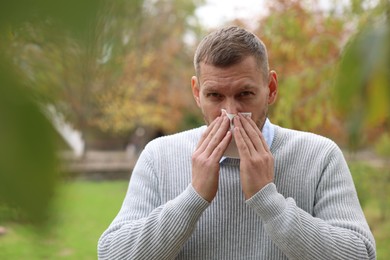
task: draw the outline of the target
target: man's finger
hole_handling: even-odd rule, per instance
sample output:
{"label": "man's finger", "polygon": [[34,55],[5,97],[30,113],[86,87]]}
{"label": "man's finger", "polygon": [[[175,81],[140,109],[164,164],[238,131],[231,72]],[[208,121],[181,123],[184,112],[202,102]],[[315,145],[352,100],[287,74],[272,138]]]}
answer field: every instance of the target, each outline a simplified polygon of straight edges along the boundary
{"label": "man's finger", "polygon": [[[249,151],[250,154],[253,154],[256,150],[256,148],[254,144],[255,140],[252,139],[256,138],[257,133],[256,135],[256,133],[247,122],[245,127],[244,123],[243,125],[245,119],[241,118],[241,116],[234,119],[235,120],[235,124],[238,128],[240,132],[242,139],[243,140],[245,145]],[[237,147],[239,148],[238,142],[236,140]],[[252,133],[248,133],[248,131],[250,132]]]}
{"label": "man's finger", "polygon": [[247,136],[249,140],[246,140],[247,144],[250,149],[253,147],[256,151],[258,151],[262,149],[261,145],[262,145],[260,140],[259,139],[259,133],[257,132],[260,132],[257,127],[256,124],[251,124],[251,122],[255,123],[254,122],[250,117],[242,116],[244,115],[239,115],[239,121]]}
{"label": "man's finger", "polygon": [[231,131],[227,131],[224,137],[220,143],[218,145],[213,151],[211,155],[211,157],[215,158],[219,161],[222,157],[230,142],[232,137],[232,135]]}
{"label": "man's finger", "polygon": [[246,120],[247,118],[247,120],[256,132],[256,133],[260,135],[261,131],[255,122],[256,121],[254,121],[249,117],[244,117]]}
{"label": "man's finger", "polygon": [[213,132],[210,133],[208,138],[206,138],[205,142],[204,142],[207,146],[204,151],[205,151],[207,156],[210,156],[218,146],[224,138],[229,129],[230,122],[228,118],[224,115],[221,120],[220,124],[216,124],[215,129],[215,134],[213,134]]}
{"label": "man's finger", "polygon": [[[248,123],[252,128],[254,132],[255,134],[256,132],[256,140],[259,140],[260,138],[260,142],[258,141],[255,142],[253,139],[257,151],[265,151],[269,152],[270,151],[268,146],[262,133],[259,128],[256,124],[251,118],[242,116],[242,120]],[[253,135],[250,136],[253,137]]]}
{"label": "man's finger", "polygon": [[[208,144],[204,144],[206,139],[208,138],[210,134],[213,130],[215,131],[215,129],[214,129],[218,122],[222,119],[221,118],[219,115],[206,129],[206,131],[202,134],[201,138],[198,143],[196,149],[197,150],[201,149],[203,151],[207,145]],[[203,149],[200,148],[202,147]],[[203,148],[202,146],[203,144]]]}

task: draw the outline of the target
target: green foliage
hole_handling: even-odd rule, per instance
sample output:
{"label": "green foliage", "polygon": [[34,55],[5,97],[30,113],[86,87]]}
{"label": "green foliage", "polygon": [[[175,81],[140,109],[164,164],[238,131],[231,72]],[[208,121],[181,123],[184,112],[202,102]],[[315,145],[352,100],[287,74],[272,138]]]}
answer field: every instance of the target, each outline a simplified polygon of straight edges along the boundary
{"label": "green foliage", "polygon": [[[390,156],[390,140],[388,132],[390,124],[390,23],[390,1],[379,1],[376,7],[362,16],[361,20],[364,24],[346,46],[339,67],[334,92],[334,102],[340,113],[345,119],[347,132],[349,139],[349,144],[352,149],[357,149],[370,134],[378,137],[378,132],[383,134],[376,141],[375,148],[378,154],[385,156]],[[354,166],[358,168],[351,168],[361,203],[365,209],[366,216],[376,239],[378,259],[388,259],[390,255],[388,248],[390,240],[390,226],[389,222],[390,210],[389,198],[390,194],[390,176],[388,159],[386,165],[382,168],[375,171],[367,167]],[[372,138],[370,145],[376,139]],[[353,10],[360,12],[357,7]],[[355,5],[358,1],[353,1]]]}
{"label": "green foliage", "polygon": [[[139,126],[148,127],[154,129],[160,129],[166,132],[173,132],[178,130],[183,115],[182,111],[193,104],[190,88],[188,83],[192,74],[192,53],[185,41],[186,34],[195,32],[198,24],[189,21],[196,21],[195,13],[196,1],[171,0],[173,1],[166,1],[146,2],[139,11],[131,17],[137,22],[129,26],[127,22],[128,16],[107,18],[109,22],[107,28],[109,35],[115,33],[118,39],[125,38],[125,44],[112,45],[113,55],[120,49],[121,57],[112,56],[107,63],[114,63],[119,61],[122,65],[121,72],[111,85],[104,88],[99,94],[98,101],[100,112],[94,123],[103,131],[117,133],[130,132]],[[126,9],[132,4],[128,2],[112,3],[112,8],[117,9],[119,5]],[[103,35],[109,45],[111,39]]]}
{"label": "green foliage", "polygon": [[[11,30],[6,41],[12,57],[32,87],[37,91],[42,102],[52,104],[73,127],[81,131],[85,140],[90,140],[90,135],[95,132],[105,132],[108,136],[129,134],[138,126],[160,129],[170,132],[177,130],[182,115],[181,108],[190,106],[188,101],[191,97],[189,87],[184,89],[184,82],[189,82],[192,70],[192,54],[185,40],[186,34],[194,34],[199,29],[194,14],[196,6],[202,0],[191,0],[147,1],[141,0],[127,1],[123,0],[113,1],[100,0],[91,7],[95,12],[88,11],[81,29],[74,31],[73,23],[63,28],[53,19],[34,20],[22,25],[16,30]],[[68,10],[68,4],[65,4],[64,13]],[[50,3],[44,10],[52,8]],[[61,18],[65,15],[60,15],[58,19],[62,22]]]}
{"label": "green foliage", "polygon": [[22,209],[20,210],[27,220],[39,223],[45,220],[48,206],[54,189],[57,169],[55,132],[50,122],[43,113],[40,108],[32,99],[33,93],[20,83],[16,74],[9,68],[12,66],[6,66],[4,59],[0,58],[0,92],[0,120],[1,124],[0,145],[0,204]]}
{"label": "green foliage", "polygon": [[346,120],[346,125],[349,136],[349,142],[351,146],[356,148],[362,141],[363,132],[369,132],[376,128],[384,125],[386,127],[390,121],[390,51],[390,19],[386,13],[390,8],[388,1],[386,9],[382,9],[382,14],[379,16],[374,16],[369,24],[363,27],[352,39],[345,48],[342,59],[340,63],[334,90],[335,94],[334,101],[339,111]]}
{"label": "green foliage", "polygon": [[[14,37],[13,33],[26,24],[50,24],[56,29],[51,31],[53,39],[65,31],[82,41],[86,40],[87,30],[91,21],[95,16],[99,1],[85,1],[81,2],[73,0],[59,3],[48,0],[26,1],[20,0],[9,2],[2,1],[0,5],[0,34],[1,40],[0,67],[0,120],[1,124],[0,139],[0,205],[2,212],[11,217],[15,214],[20,214],[20,220],[37,224],[45,223],[48,216],[48,209],[55,189],[58,169],[57,152],[57,146],[58,137],[50,121],[42,110],[43,105],[37,102],[37,93],[25,79],[15,65],[16,57],[6,52],[10,51],[8,43]],[[8,216],[0,216],[2,220]]]}
{"label": "green foliage", "polygon": [[331,105],[330,93],[335,66],[339,57],[341,41],[345,34],[343,17],[330,13],[316,11],[315,7],[318,1],[310,1],[310,8],[301,1],[292,1],[276,0],[268,3],[268,15],[261,19],[255,32],[262,38],[268,48],[270,64],[270,68],[275,70],[279,76],[279,90],[277,102],[272,109],[270,116],[273,122],[290,128],[312,131],[329,136],[337,132],[337,119]]}
{"label": "green foliage", "polygon": [[18,27],[27,22],[39,22],[49,20],[56,23],[57,33],[63,30],[67,30],[77,37],[80,38],[84,38],[89,31],[92,20],[96,19],[97,12],[100,7],[101,0],[85,0],[81,1],[73,0],[65,1],[37,0],[33,1],[25,0],[15,0],[13,1],[1,1],[0,6],[0,24],[1,30]]}

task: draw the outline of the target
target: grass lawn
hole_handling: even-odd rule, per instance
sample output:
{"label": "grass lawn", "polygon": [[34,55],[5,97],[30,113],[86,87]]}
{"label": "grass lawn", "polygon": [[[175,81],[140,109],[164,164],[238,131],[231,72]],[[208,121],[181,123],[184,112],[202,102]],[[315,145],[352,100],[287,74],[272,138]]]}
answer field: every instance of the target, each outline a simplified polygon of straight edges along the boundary
{"label": "grass lawn", "polygon": [[366,218],[376,240],[377,256],[377,260],[385,260],[390,259],[390,203],[389,199],[390,195],[390,169],[377,170],[362,163],[357,162],[349,165],[354,179],[355,184],[359,197],[359,199],[365,213]]}
{"label": "grass lawn", "polygon": [[364,211],[372,231],[376,240],[377,256],[377,260],[386,260],[390,259],[390,219],[385,219],[387,220],[380,219],[379,215],[378,207],[373,202],[373,204],[365,208]]}
{"label": "grass lawn", "polygon": [[[111,181],[103,182],[81,181],[65,182],[59,190],[59,195],[56,200],[54,212],[56,217],[54,222],[48,225],[48,231],[42,235],[37,235],[24,225],[12,223],[0,223],[7,228],[7,234],[0,237],[0,260],[17,259],[75,259],[79,260],[90,259],[97,259],[97,240],[110,223],[117,213],[123,200],[128,185],[128,181]],[[364,209],[367,219],[376,239],[377,246],[378,260],[390,259],[390,218],[383,219],[382,210],[389,205],[386,193],[379,193],[390,189],[390,184],[382,179],[384,175],[381,172],[360,164],[352,164],[351,168],[362,205]]]}
{"label": "grass lawn", "polygon": [[76,181],[65,183],[59,190],[59,195],[56,201],[54,211],[55,221],[49,224],[47,232],[41,235],[37,235],[31,229],[19,224],[8,223],[4,225],[7,229],[7,234],[0,237],[0,259],[4,260],[13,259],[97,259],[97,241],[101,234],[108,226],[119,210],[127,188],[128,182],[124,181],[100,182]]}

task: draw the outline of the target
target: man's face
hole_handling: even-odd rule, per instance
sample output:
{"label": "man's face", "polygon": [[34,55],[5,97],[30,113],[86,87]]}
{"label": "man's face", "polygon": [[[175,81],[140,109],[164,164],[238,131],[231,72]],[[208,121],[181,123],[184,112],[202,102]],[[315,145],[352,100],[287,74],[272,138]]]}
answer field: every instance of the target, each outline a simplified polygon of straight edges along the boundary
{"label": "man's face", "polygon": [[262,73],[258,68],[254,57],[250,56],[239,63],[226,68],[220,68],[207,64],[202,63],[200,67],[200,78],[192,77],[192,90],[195,99],[202,112],[207,125],[208,125],[217,117],[221,115],[221,109],[225,109],[227,113],[236,114],[240,112],[252,112],[252,118],[261,129],[267,116],[268,110],[268,105],[272,104],[276,99],[277,87],[277,80],[276,73],[272,70],[269,75],[269,79],[263,79]]}

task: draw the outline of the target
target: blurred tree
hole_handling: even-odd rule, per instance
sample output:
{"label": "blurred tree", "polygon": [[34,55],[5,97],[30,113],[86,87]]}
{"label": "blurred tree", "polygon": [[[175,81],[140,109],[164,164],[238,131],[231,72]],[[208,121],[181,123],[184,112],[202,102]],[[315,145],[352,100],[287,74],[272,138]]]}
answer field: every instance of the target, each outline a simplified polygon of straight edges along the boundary
{"label": "blurred tree", "polygon": [[[53,29],[49,35],[54,38],[61,37],[65,31],[80,41],[85,41],[84,35],[88,32],[89,23],[94,20],[99,1],[91,0],[80,2],[72,0],[59,3],[48,0],[27,1],[17,0],[8,3],[0,2],[0,9],[0,120],[1,124],[0,131],[0,209],[9,208],[16,209],[18,213],[23,216],[23,220],[35,224],[43,224],[48,216],[49,205],[54,194],[58,170],[58,166],[56,145],[58,140],[54,129],[42,108],[38,93],[25,78],[15,66],[19,61],[7,44],[18,44],[12,40],[18,31],[27,24],[51,24]],[[23,47],[32,50],[39,45],[32,43]],[[30,78],[34,78],[37,71],[27,69]],[[6,221],[7,216],[0,215],[0,221]],[[46,39],[37,37],[42,43]],[[48,86],[53,82],[48,81]],[[52,89],[57,86],[51,85]]]}
{"label": "blurred tree", "polygon": [[28,20],[16,28],[9,30],[5,44],[9,56],[20,70],[20,76],[35,93],[35,97],[43,107],[50,105],[55,108],[57,112],[62,114],[71,125],[85,134],[90,127],[89,119],[96,115],[97,105],[95,96],[101,89],[97,76],[100,69],[97,62],[99,55],[98,33],[97,22],[99,9],[96,7],[101,7],[102,1],[96,1],[91,8],[96,12],[91,18],[86,11],[84,24],[80,24],[80,28],[72,30],[65,28],[53,17]]}
{"label": "blurred tree", "polygon": [[120,0],[116,1],[104,1],[92,31],[85,33],[86,42],[68,33],[59,34],[52,33],[57,28],[50,22],[28,23],[8,36],[13,48],[12,56],[37,91],[43,103],[52,104],[77,129],[81,130],[87,142],[93,140],[95,133],[100,134],[98,138],[120,135],[126,136],[139,126],[170,132],[178,129],[184,106],[188,107],[191,96],[185,84],[190,78],[192,70],[192,58],[191,47],[186,40],[187,35],[195,36],[199,26],[194,15],[195,8],[202,0],[167,0],[163,1],[141,0],[128,1]]}
{"label": "blurred tree", "polygon": [[[196,6],[200,1],[173,0],[169,1],[146,1],[142,10],[142,14],[136,27],[130,28],[123,26],[118,26],[121,22],[113,24],[114,28],[108,30],[117,32],[126,44],[120,58],[124,65],[123,73],[116,82],[106,89],[100,97],[99,101],[102,108],[101,115],[96,121],[102,130],[118,133],[134,130],[138,125],[166,132],[177,131],[183,115],[183,108],[188,107],[192,98],[189,89],[189,81],[192,71],[192,50],[185,38],[189,35],[195,35],[199,29],[194,14]],[[124,21],[128,19],[126,16],[118,19]]]}
{"label": "blurred tree", "polygon": [[277,0],[268,3],[268,12],[259,22],[255,32],[263,39],[268,49],[271,69],[275,69],[279,76],[279,99],[270,112],[273,122],[288,127],[304,130],[310,130],[328,136],[339,137],[340,133],[339,123],[334,113],[330,96],[333,76],[338,59],[342,43],[347,34],[344,26],[346,22],[344,18],[320,7],[319,1],[295,1]]}

